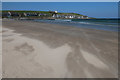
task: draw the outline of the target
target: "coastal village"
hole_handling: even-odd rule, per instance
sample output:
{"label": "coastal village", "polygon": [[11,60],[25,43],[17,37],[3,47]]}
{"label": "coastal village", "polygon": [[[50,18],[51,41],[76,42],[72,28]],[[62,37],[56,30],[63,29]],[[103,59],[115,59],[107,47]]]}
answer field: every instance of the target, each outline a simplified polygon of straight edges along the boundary
{"label": "coastal village", "polygon": [[75,13],[58,13],[58,11],[2,11],[2,17],[5,18],[20,18],[18,19],[25,18],[32,19],[36,18],[41,19],[90,19],[88,18],[90,17],[79,14]]}

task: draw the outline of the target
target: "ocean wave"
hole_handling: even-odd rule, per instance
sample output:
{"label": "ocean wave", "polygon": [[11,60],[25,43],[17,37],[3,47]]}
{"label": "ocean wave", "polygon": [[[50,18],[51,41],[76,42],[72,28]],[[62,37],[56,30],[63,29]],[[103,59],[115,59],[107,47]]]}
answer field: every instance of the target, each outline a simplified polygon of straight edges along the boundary
{"label": "ocean wave", "polygon": [[73,20],[67,19],[54,19],[57,21],[65,21],[69,22]]}

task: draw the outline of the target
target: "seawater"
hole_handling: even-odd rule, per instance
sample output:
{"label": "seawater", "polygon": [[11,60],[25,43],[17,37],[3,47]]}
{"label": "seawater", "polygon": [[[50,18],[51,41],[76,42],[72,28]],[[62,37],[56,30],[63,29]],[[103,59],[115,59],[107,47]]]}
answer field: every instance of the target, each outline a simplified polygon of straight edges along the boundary
{"label": "seawater", "polygon": [[99,30],[114,31],[118,32],[119,31],[119,27],[118,23],[119,25],[119,20],[117,19],[36,19],[32,21],[43,22],[54,24],[57,24],[66,25],[78,27],[83,28],[95,29]]}

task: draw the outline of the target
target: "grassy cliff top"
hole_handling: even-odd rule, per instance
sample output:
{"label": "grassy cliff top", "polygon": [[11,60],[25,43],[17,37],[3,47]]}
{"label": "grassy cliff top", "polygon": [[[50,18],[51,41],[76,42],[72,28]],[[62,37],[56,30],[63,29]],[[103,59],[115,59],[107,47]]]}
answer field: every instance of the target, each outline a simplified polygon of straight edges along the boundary
{"label": "grassy cliff top", "polygon": [[[4,10],[1,12],[10,12],[23,13],[39,13],[50,14],[50,12],[48,11],[29,11],[17,10]],[[59,13],[58,11],[58,14],[63,15],[75,15],[80,16],[84,16],[86,15],[82,15],[77,13]]]}

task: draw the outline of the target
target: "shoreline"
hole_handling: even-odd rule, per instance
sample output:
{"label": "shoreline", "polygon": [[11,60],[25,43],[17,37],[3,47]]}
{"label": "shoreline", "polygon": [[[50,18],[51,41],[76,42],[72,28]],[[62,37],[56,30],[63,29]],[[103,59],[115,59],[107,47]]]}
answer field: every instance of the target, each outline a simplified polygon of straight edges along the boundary
{"label": "shoreline", "polygon": [[[68,24],[63,22],[62,23],[58,22],[56,24],[56,22],[42,21],[38,21],[41,20],[73,20],[71,19],[10,19],[11,20],[25,21],[29,21],[28,22],[30,21],[31,22],[44,23],[52,25],[56,25],[69,27],[73,27],[85,29],[90,30],[96,30],[100,31],[98,30],[102,31],[106,31],[115,32],[119,32],[118,25],[113,25],[111,24],[107,25],[109,24],[104,24],[98,23],[96,24],[97,23],[92,23],[91,25],[91,22],[87,22],[83,23],[85,22],[79,24],[79,27],[77,22],[77,26],[76,24],[70,24],[72,23]],[[80,20],[89,20],[87,19],[77,19]],[[99,20],[104,20],[104,19],[98,19]],[[108,27],[110,28],[105,28],[105,26]],[[6,20],[10,20],[8,19],[6,19]],[[96,19],[94,19],[94,20],[98,20]],[[111,29],[112,27],[113,29],[114,30]],[[90,20],[92,20],[91,18]],[[106,18],[105,21],[106,20],[107,20]],[[112,20],[111,18],[110,20]],[[117,20],[116,18],[115,20]],[[88,26],[88,27],[87,28],[87,26]],[[99,27],[98,28],[98,26],[99,26]]]}
{"label": "shoreline", "polygon": [[[66,26],[51,24],[42,23],[27,21],[6,20],[3,20],[3,50],[3,77],[6,78],[37,78],[54,78],[105,78],[117,78],[118,76],[117,68],[118,66],[118,58],[117,60],[118,52],[118,33],[116,32],[105,31],[99,30],[86,29],[78,28],[70,26]],[[5,27],[7,29],[5,33],[4,31]],[[8,67],[10,64],[12,67]],[[14,30],[15,31],[10,31],[10,30]],[[12,66],[15,69],[13,70]],[[14,63],[10,63],[13,62],[14,60]],[[18,61],[15,60],[18,59]],[[34,70],[31,69],[34,68]],[[23,72],[25,71],[26,73]]]}
{"label": "shoreline", "polygon": [[[34,19],[30,21],[43,23],[50,24],[58,25],[65,26],[69,26],[70,28],[70,26],[74,27],[72,26],[85,29],[90,29],[101,30],[106,31],[119,32],[117,23],[116,25],[114,25],[109,23],[109,25],[104,23],[99,23],[101,22],[98,23],[92,23],[88,21],[86,22],[83,21],[79,22],[74,22],[74,20],[83,20],[81,19],[68,19],[67,18],[68,22],[64,20],[66,19],[56,19],[49,21],[49,19],[39,19],[41,20],[37,19]],[[63,22],[58,21],[56,20],[60,20]],[[27,18],[26,21],[29,21]],[[95,18],[93,21],[94,22]]]}

